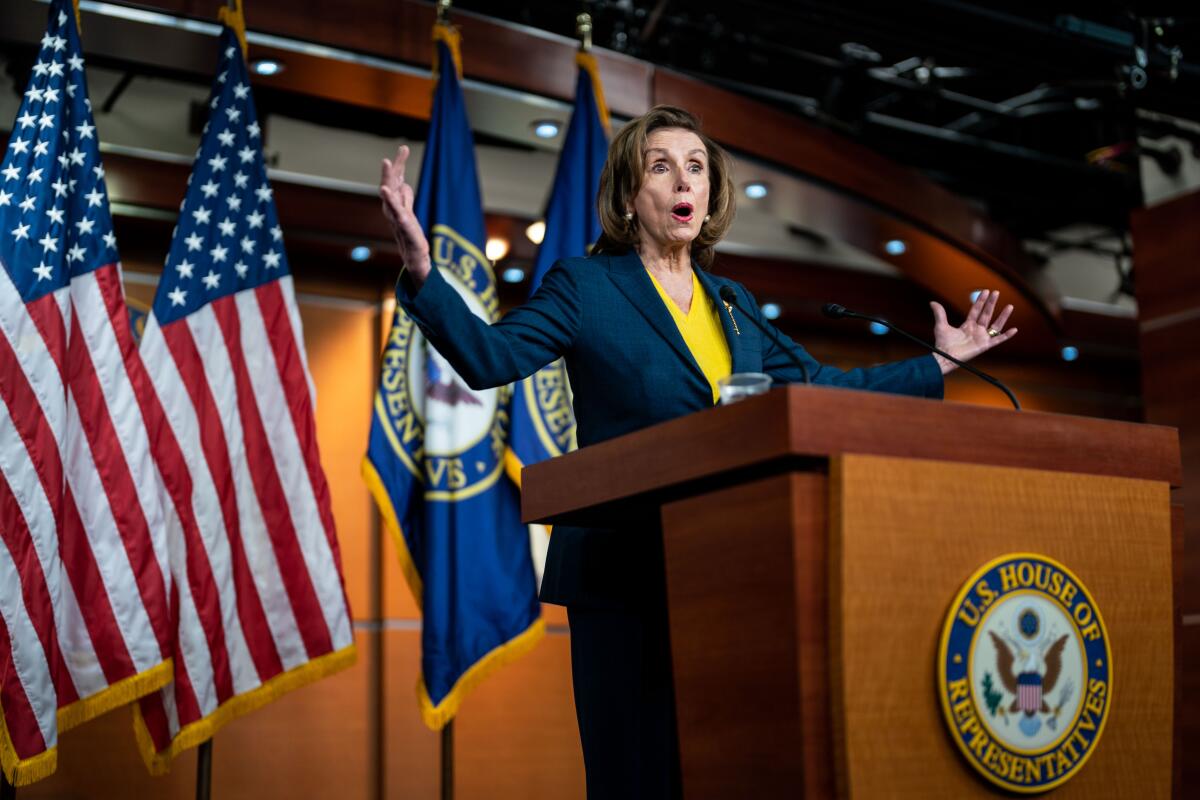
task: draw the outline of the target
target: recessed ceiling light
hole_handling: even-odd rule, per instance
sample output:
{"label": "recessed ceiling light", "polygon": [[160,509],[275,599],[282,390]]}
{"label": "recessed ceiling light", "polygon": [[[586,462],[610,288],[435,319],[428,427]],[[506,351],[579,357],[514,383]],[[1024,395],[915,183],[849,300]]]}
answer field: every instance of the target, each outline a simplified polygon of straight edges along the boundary
{"label": "recessed ceiling light", "polygon": [[744,192],[747,198],[752,199],[760,199],[766,196],[769,192],[769,187],[765,182],[756,181],[748,183],[744,186]]}
{"label": "recessed ceiling light", "polygon": [[251,69],[255,74],[263,76],[272,76],[281,73],[285,68],[283,62],[273,59],[259,59],[251,62]]}
{"label": "recessed ceiling light", "polygon": [[544,139],[552,139],[559,135],[560,129],[560,123],[554,120],[539,120],[532,123],[532,128],[535,136]]}
{"label": "recessed ceiling light", "polygon": [[352,248],[349,255],[352,261],[359,262],[364,262],[372,258],[373,252],[370,247],[363,245],[359,245]]}
{"label": "recessed ceiling light", "polygon": [[509,267],[504,270],[501,276],[503,281],[507,283],[513,284],[522,282],[525,278],[525,270],[519,267]]}
{"label": "recessed ceiling light", "polygon": [[774,320],[780,317],[782,310],[780,304],[770,302],[762,304],[761,309],[764,316],[769,320]]}
{"label": "recessed ceiling light", "polygon": [[532,223],[525,229],[525,233],[530,242],[536,245],[540,245],[544,239],[546,228],[545,222],[541,220]]}
{"label": "recessed ceiling light", "polygon": [[485,253],[488,259],[494,262],[501,260],[508,252],[510,246],[508,240],[500,237],[492,237],[487,240],[485,247]]}
{"label": "recessed ceiling light", "polygon": [[897,239],[892,239],[885,243],[884,248],[886,253],[893,256],[899,256],[905,254],[907,250],[907,245],[903,240]]}

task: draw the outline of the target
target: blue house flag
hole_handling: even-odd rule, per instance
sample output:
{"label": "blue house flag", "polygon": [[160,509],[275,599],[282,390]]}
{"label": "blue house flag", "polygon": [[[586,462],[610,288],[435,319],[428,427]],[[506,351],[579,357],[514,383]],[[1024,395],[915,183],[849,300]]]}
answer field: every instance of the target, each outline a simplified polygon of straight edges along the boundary
{"label": "blue house flag", "polygon": [[[601,233],[596,207],[599,179],[607,155],[609,119],[595,58],[591,53],[580,51],[576,58],[579,69],[574,106],[545,213],[545,234],[539,250],[532,279],[531,294],[536,291],[547,271],[559,259],[586,255]],[[519,486],[519,469],[576,448],[576,430],[565,366],[561,359],[535,373],[518,384],[514,395],[511,445],[510,475]]]}
{"label": "blue house flag", "polygon": [[[416,690],[426,725],[438,730],[453,718],[464,696],[495,668],[530,650],[544,634],[526,531],[520,520],[518,490],[504,475],[512,388],[471,391],[448,363],[424,338],[404,311],[397,306],[386,345],[363,473],[397,546],[404,573],[422,611],[422,673]],[[432,262],[478,316],[491,322],[498,318],[499,306],[492,269],[484,253],[485,231],[473,143],[458,76],[458,33],[442,23],[434,28],[439,72],[414,210],[430,241]]]}

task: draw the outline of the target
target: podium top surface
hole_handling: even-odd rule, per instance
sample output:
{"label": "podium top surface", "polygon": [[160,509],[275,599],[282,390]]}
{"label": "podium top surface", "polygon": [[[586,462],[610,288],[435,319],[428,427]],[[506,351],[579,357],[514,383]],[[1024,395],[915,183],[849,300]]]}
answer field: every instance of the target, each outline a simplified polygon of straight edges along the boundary
{"label": "podium top surface", "polygon": [[1076,416],[996,408],[843,389],[792,385],[731,405],[701,411],[527,467],[522,474],[522,511],[525,522],[565,522],[582,513],[735,472],[814,463],[842,453],[871,454],[1157,480],[1177,487],[1183,482],[1178,434],[1175,428]]}

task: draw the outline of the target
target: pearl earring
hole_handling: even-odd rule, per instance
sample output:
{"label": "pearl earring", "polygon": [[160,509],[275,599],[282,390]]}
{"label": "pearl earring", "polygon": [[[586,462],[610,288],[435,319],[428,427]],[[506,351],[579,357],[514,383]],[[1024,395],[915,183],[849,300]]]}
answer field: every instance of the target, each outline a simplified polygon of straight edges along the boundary
{"label": "pearl earring", "polygon": [[632,221],[633,217],[633,212],[629,211],[628,211],[624,213],[624,218],[627,222]]}
{"label": "pearl earring", "polygon": [[703,223],[707,223],[711,220],[711,215],[706,215],[704,218]]}

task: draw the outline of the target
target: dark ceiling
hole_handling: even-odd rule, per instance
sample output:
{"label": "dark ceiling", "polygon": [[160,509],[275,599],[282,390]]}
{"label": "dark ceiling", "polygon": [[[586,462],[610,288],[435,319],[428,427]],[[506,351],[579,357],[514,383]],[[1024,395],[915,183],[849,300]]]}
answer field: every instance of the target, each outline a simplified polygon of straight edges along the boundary
{"label": "dark ceiling", "polygon": [[[1035,237],[1072,223],[1094,223],[1124,231],[1129,210],[1141,203],[1136,154],[1136,134],[1156,137],[1179,130],[1138,118],[1137,108],[1200,121],[1200,4],[1182,16],[1169,3],[973,3],[954,0],[912,0],[884,3],[759,0],[591,0],[575,3],[547,0],[456,0],[455,7],[572,36],[575,12],[586,9],[593,16],[596,44],[725,85],[808,117],[921,170],[959,194],[978,199],[993,217],[1022,237]],[[1168,166],[1182,154],[1165,146],[1151,149]],[[1200,155],[1200,138],[1191,138],[1192,155]]]}

